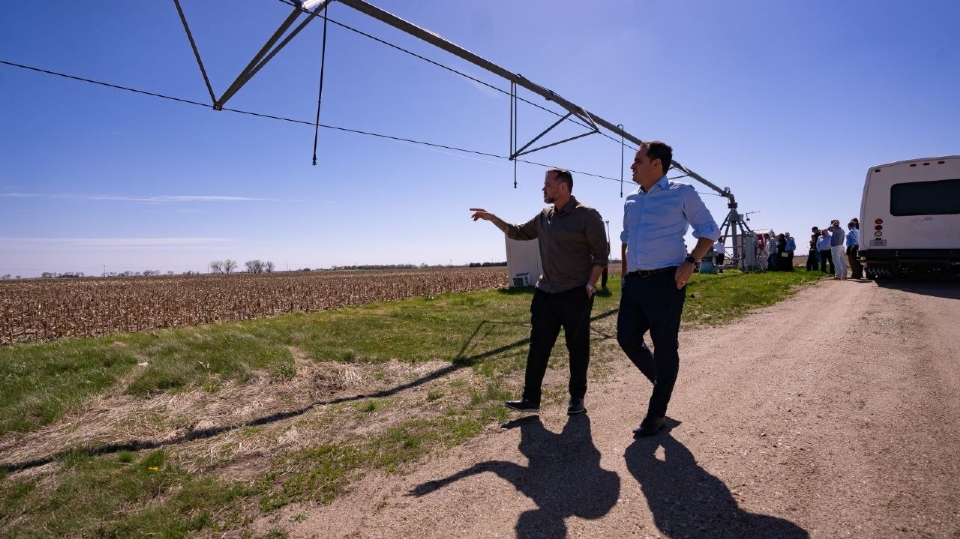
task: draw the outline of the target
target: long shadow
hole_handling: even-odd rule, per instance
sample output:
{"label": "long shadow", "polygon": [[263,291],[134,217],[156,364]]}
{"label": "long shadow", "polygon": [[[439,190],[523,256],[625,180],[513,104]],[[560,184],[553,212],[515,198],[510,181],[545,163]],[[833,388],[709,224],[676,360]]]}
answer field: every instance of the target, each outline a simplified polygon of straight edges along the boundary
{"label": "long shadow", "polygon": [[[213,437],[223,433],[241,428],[269,424],[301,415],[319,406],[338,404],[372,398],[388,397],[433,381],[459,370],[473,365],[487,358],[529,344],[529,337],[499,347],[469,356],[463,356],[464,351],[468,349],[485,324],[515,324],[511,322],[496,322],[482,321],[470,336],[449,365],[438,369],[410,382],[369,394],[362,394],[321,401],[316,401],[298,409],[275,413],[243,423],[193,430],[182,435],[161,441],[153,440],[136,440],[100,446],[93,448],[61,451],[51,455],[18,463],[0,464],[0,470],[8,473],[40,466],[56,461],[68,455],[80,452],[93,456],[114,453],[122,451],[136,451],[160,448]],[[593,321],[613,315],[616,309],[594,316]]]}
{"label": "long shadow", "polygon": [[[625,451],[626,466],[638,482],[653,515],[655,524],[661,533],[670,538],[730,538],[742,539],[753,538],[804,539],[810,537],[807,532],[792,522],[772,516],[751,513],[740,508],[726,485],[699,466],[691,452],[665,430],[654,437],[635,440]],[[655,453],[662,445],[665,459],[659,460]],[[668,419],[668,428],[676,427],[677,423]]]}
{"label": "long shadow", "polygon": [[[517,538],[546,537],[565,537],[567,533],[565,520],[572,516],[588,519],[597,519],[608,513],[615,505],[620,493],[620,477],[614,472],[600,468],[600,453],[592,441],[590,419],[586,414],[571,416],[559,435],[545,429],[538,416],[530,416],[508,423],[504,428],[521,428],[520,452],[530,460],[527,467],[512,462],[494,460],[482,462],[442,479],[420,484],[410,491],[410,495],[423,496],[461,479],[487,472],[494,473],[511,484],[536,504],[538,508],[521,513],[515,527]],[[492,504],[504,501],[491,500]]]}
{"label": "long shadow", "polygon": [[956,276],[950,275],[932,274],[926,275],[922,274],[914,276],[905,276],[893,278],[877,278],[876,283],[878,287],[898,290],[915,294],[933,296],[949,299],[960,299],[960,279]]}

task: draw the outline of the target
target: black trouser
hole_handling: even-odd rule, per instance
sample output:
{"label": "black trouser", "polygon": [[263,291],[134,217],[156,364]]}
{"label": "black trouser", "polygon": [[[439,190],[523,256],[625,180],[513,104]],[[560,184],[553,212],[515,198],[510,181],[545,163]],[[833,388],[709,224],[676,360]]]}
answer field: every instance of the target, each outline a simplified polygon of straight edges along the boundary
{"label": "black trouser", "polygon": [[854,246],[847,248],[846,252],[851,270],[851,278],[858,279],[863,278],[863,267],[858,258],[858,246]]}
{"label": "black trouser", "polygon": [[820,270],[825,273],[831,274],[834,273],[833,266],[832,257],[832,253],[830,249],[820,250],[820,256],[821,260],[820,265]]}
{"label": "black trouser", "polygon": [[[678,290],[674,278],[674,271],[669,271],[646,277],[629,274],[623,278],[617,329],[617,339],[621,348],[642,374],[654,384],[647,415],[663,417],[666,413],[679,370],[678,337],[686,287]],[[644,334],[649,330],[656,354],[650,351],[643,340]]]}
{"label": "black trouser", "polygon": [[569,392],[572,397],[584,397],[587,387],[587,372],[589,361],[590,333],[590,316],[594,299],[588,296],[585,287],[577,287],[568,291],[552,294],[536,289],[531,305],[531,321],[530,348],[528,354],[525,376],[523,398],[539,405],[541,398],[541,387],[552,349],[562,327],[564,331],[566,344],[570,358],[570,369]]}
{"label": "black trouser", "polygon": [[814,249],[810,249],[808,255],[806,263],[806,271],[813,271],[817,270],[820,264],[820,255],[818,250]]}

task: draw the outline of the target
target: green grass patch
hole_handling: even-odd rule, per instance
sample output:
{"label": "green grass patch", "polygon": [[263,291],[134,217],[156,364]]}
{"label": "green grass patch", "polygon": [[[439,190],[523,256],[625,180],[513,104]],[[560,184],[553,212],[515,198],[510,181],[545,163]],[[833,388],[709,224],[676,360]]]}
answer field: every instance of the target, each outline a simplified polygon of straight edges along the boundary
{"label": "green grass patch", "polygon": [[818,271],[811,271],[744,273],[734,270],[728,270],[721,274],[695,274],[687,287],[687,296],[684,307],[683,321],[689,324],[720,325],[744,316],[752,310],[774,304],[794,294],[803,285],[812,283],[824,278],[824,274]]}
{"label": "green grass patch", "polygon": [[4,531],[4,536],[12,538],[27,537],[186,537],[202,530],[220,530],[234,527],[242,517],[239,502],[252,494],[251,488],[238,484],[227,484],[210,478],[196,477],[169,461],[167,453],[161,450],[148,453],[131,460],[124,454],[95,458],[82,453],[74,453],[59,460],[60,470],[54,482],[31,479],[8,478],[0,484],[0,523],[18,519],[18,527]]}

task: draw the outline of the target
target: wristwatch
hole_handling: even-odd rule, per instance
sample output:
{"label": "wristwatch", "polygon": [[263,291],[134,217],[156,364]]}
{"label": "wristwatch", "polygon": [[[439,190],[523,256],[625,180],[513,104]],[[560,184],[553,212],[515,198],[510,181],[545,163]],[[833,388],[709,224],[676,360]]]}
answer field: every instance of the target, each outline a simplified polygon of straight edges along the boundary
{"label": "wristwatch", "polygon": [[687,256],[686,256],[684,260],[686,263],[693,264],[695,265],[697,262],[697,260],[693,257],[689,255]]}
{"label": "wristwatch", "polygon": [[587,290],[592,294],[595,293],[596,289],[595,285],[588,283],[586,285]]}

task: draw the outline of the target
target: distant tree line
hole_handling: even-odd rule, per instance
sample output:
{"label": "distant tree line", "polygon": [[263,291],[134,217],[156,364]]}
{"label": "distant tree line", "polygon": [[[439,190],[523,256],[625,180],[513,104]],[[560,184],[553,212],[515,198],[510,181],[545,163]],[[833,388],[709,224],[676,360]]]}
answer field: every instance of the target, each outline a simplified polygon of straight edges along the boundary
{"label": "distant tree line", "polygon": [[[386,270],[426,268],[457,267],[452,265],[429,265],[424,263],[419,265],[411,264],[379,264],[357,265],[331,266],[330,270]],[[218,274],[229,274],[236,273],[239,267],[237,262],[231,259],[211,261],[208,266],[211,273]],[[255,259],[244,263],[247,273],[273,273],[276,265],[271,261],[266,261]],[[106,272],[101,277],[141,277],[158,276],[165,274],[157,270],[144,270],[140,271]],[[63,278],[83,278],[87,276],[83,272],[43,272],[40,277],[44,279]],[[484,267],[507,266],[507,261],[501,262],[471,262],[467,267]],[[180,274],[186,276],[195,275],[201,275],[201,271],[185,271]],[[307,267],[292,271],[308,272],[313,271],[320,271],[324,268],[311,269]],[[0,275],[0,280],[8,280],[14,278],[11,274]],[[171,276],[175,275],[175,271],[167,271],[165,275]],[[22,277],[17,275],[16,280]]]}
{"label": "distant tree line", "polygon": [[[159,276],[165,274],[158,270],[143,270],[142,272],[138,271],[108,272],[101,275],[103,277],[124,277]],[[44,279],[63,278],[82,278],[87,277],[84,272],[42,272],[40,277]],[[174,271],[167,271],[166,275],[170,276],[175,275]],[[10,275],[4,275],[1,279],[9,279]],[[186,272],[183,274],[188,274],[191,272]],[[15,278],[20,279],[19,275]]]}
{"label": "distant tree line", "polygon": [[331,270],[367,270],[412,269],[419,267],[413,264],[394,264],[392,265],[355,265],[331,266]]}
{"label": "distant tree line", "polygon": [[[228,259],[226,260],[215,260],[209,263],[209,267],[212,273],[219,274],[230,274],[235,272],[238,266],[235,260]],[[274,263],[270,261],[264,261],[256,259],[244,263],[247,273],[272,273],[275,267]]]}

